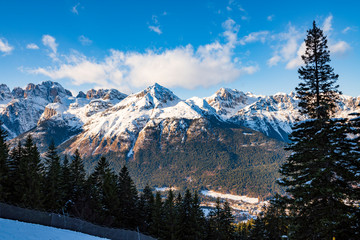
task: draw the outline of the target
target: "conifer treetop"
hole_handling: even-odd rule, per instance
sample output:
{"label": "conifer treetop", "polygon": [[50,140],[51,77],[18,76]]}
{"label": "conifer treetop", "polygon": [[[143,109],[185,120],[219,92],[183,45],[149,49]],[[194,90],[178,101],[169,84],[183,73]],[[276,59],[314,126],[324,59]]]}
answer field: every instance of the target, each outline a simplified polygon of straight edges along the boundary
{"label": "conifer treetop", "polygon": [[311,118],[316,119],[328,119],[335,112],[335,104],[338,100],[341,93],[338,89],[337,81],[339,76],[334,73],[334,69],[329,65],[330,61],[330,52],[327,45],[327,39],[322,30],[313,21],[313,27],[307,31],[307,36],[305,40],[306,49],[304,55],[301,56],[305,65],[299,68],[298,72],[299,74],[299,79],[302,80],[296,88],[297,95],[300,100],[299,106],[301,114],[307,115]]}

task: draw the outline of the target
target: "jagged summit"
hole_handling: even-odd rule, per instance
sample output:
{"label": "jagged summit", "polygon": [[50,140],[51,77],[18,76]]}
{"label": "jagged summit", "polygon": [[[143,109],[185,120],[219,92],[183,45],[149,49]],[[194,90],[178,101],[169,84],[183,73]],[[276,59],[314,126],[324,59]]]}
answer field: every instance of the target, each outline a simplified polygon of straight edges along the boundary
{"label": "jagged summit", "polygon": [[[60,125],[73,130],[84,131],[91,136],[100,135],[118,139],[117,135],[126,136],[133,141],[142,130],[154,123],[189,120],[200,119],[215,119],[237,125],[248,127],[272,137],[286,141],[295,120],[299,118],[298,108],[295,93],[278,93],[271,96],[263,96],[228,88],[221,88],[210,97],[182,100],[170,90],[156,83],[139,92],[128,96],[115,89],[91,89],[85,93],[80,91],[76,97],[72,96],[71,92],[65,89],[57,82],[47,81],[39,84],[28,84],[26,88],[15,88],[11,91],[5,84],[0,85],[0,120],[4,122],[4,126],[9,130],[9,137],[13,138],[29,130],[46,123],[53,122],[52,126]],[[336,116],[346,117],[349,112],[354,111],[359,103],[360,98],[341,96]]]}
{"label": "jagged summit", "polygon": [[208,103],[215,109],[216,109],[216,112],[224,118],[229,118],[237,112],[246,106],[254,102],[258,98],[251,96],[249,96],[243,92],[235,89],[224,88],[220,88],[215,94],[207,98],[205,98]]}
{"label": "jagged summit", "polygon": [[150,86],[144,90],[136,94],[137,97],[139,98],[144,97],[155,104],[164,103],[170,102],[172,101],[181,100],[170,90],[162,86],[157,83],[153,84],[155,85]]}

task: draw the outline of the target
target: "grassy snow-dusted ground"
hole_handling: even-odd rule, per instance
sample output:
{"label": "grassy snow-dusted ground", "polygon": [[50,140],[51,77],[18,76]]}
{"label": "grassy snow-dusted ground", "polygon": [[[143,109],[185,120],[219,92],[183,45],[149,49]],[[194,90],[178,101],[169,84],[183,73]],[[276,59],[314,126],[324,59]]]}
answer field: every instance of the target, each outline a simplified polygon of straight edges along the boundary
{"label": "grassy snow-dusted ground", "polygon": [[64,240],[74,239],[79,240],[99,240],[105,238],[101,238],[73,231],[55,228],[34,224],[5,219],[0,219],[0,239],[3,240]]}

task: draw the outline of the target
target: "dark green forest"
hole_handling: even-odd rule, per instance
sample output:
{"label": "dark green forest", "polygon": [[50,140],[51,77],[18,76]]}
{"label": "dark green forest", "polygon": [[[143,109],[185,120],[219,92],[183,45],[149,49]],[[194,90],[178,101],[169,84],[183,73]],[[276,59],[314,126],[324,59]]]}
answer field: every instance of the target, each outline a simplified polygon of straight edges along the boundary
{"label": "dark green forest", "polygon": [[[116,170],[125,164],[134,178],[135,184],[142,189],[147,184],[160,187],[173,185],[183,191],[187,188],[195,190],[208,189],[237,194],[263,198],[270,197],[276,192],[282,192],[281,188],[275,183],[279,175],[278,170],[286,158],[285,143],[269,138],[258,132],[243,127],[227,127],[225,123],[224,126],[211,127],[212,133],[187,139],[183,142],[168,142],[166,138],[162,137],[158,128],[147,130],[149,132],[148,141],[129,159],[125,154],[113,152],[102,155],[108,159],[112,167]],[[94,168],[99,156],[84,159],[86,168],[90,170]]]}

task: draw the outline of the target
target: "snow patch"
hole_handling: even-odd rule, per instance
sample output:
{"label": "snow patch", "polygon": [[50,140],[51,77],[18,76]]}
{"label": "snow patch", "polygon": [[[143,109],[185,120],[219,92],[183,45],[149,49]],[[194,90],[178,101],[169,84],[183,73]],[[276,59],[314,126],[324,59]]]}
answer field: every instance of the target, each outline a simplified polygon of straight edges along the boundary
{"label": "snow patch", "polygon": [[206,196],[214,197],[215,198],[219,197],[219,198],[232,200],[236,201],[240,201],[253,204],[259,203],[259,199],[257,198],[253,198],[245,196],[235,195],[229,194],[225,194],[218,192],[216,192],[212,190],[202,190],[201,193],[202,194]]}

